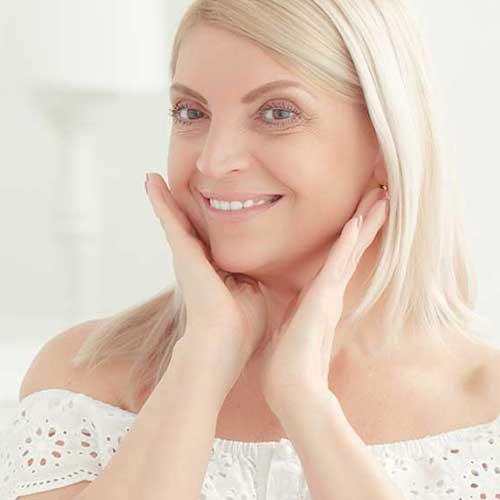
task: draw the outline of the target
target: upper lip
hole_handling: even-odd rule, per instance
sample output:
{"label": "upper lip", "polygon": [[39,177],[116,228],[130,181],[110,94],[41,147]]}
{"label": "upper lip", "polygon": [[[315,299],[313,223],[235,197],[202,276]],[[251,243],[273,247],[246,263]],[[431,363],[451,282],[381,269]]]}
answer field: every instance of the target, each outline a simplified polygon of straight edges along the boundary
{"label": "upper lip", "polygon": [[215,199],[223,201],[235,201],[256,200],[254,201],[266,200],[275,196],[283,196],[278,193],[259,193],[243,192],[221,193],[217,193],[208,191],[200,190],[200,193],[207,199]]}

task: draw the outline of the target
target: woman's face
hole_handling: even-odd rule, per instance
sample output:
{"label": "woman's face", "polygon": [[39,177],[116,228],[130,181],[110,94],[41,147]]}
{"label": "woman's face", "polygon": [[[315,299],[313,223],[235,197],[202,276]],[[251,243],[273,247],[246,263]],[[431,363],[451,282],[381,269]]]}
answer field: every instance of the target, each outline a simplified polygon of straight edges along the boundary
{"label": "woman's face", "polygon": [[[179,120],[185,123],[173,121],[168,158],[168,181],[172,194],[210,248],[212,256],[219,267],[233,273],[239,272],[255,277],[282,271],[329,246],[351,216],[363,194],[378,185],[373,172],[379,144],[365,109],[321,92],[302,81],[272,59],[254,43],[224,30],[199,23],[182,43],[173,82],[190,88],[202,97],[196,97],[180,90],[171,90],[171,103]],[[218,216],[210,216],[199,190],[226,194],[239,192],[280,194],[285,195],[276,205],[261,213],[238,221],[230,221]],[[291,80],[305,87],[278,88],[242,101],[243,97],[263,85],[282,79]]]}

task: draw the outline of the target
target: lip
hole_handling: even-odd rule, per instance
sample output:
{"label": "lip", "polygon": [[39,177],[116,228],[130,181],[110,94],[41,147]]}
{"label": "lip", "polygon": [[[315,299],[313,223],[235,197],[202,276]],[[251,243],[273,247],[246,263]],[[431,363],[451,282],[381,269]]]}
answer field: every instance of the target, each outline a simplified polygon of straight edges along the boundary
{"label": "lip", "polygon": [[210,204],[208,199],[201,195],[201,199],[206,209],[208,216],[213,219],[221,221],[236,222],[247,220],[272,208],[279,204],[285,197],[284,195],[273,203],[261,205],[238,211],[224,211],[213,208]]}

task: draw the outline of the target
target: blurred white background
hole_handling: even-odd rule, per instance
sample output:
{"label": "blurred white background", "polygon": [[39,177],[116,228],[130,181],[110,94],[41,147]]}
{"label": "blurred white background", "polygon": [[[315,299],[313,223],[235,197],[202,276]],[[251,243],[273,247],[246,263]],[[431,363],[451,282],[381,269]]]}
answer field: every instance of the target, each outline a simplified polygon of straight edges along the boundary
{"label": "blurred white background", "polygon": [[[78,322],[112,313],[154,295],[173,279],[169,249],[143,188],[145,171],[158,171],[165,175],[169,133],[168,106],[168,68],[173,31],[190,0],[50,0],[0,1],[0,161],[1,169],[0,192],[1,241],[0,250],[0,427],[8,420],[17,401],[20,383],[33,357],[49,338]],[[414,2],[430,51],[445,114],[448,138],[458,169],[466,206],[466,229],[472,245],[479,282],[478,311],[500,326],[500,267],[496,259],[500,249],[496,183],[500,178],[496,165],[497,118],[500,114],[500,66],[497,59],[500,52],[500,3],[496,0],[421,0]],[[500,332],[485,332],[484,337],[500,345]]]}

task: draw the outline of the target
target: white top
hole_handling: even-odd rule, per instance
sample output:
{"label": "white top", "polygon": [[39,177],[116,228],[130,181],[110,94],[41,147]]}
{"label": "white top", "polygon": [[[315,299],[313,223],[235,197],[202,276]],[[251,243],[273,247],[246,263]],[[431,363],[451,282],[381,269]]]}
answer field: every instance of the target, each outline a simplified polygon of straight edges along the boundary
{"label": "white top", "polygon": [[[92,398],[84,394],[60,389],[47,389],[30,394],[19,403],[14,420],[0,432],[0,500],[16,500],[18,496],[55,489],[85,480],[91,481],[99,475],[119,446],[121,438],[131,429],[136,414]],[[419,439],[367,446],[406,499],[444,500],[500,499],[500,414],[494,421]],[[246,442],[229,440],[215,437],[211,456],[203,483],[200,500],[311,500],[310,495],[299,458],[290,440],[262,442]],[[329,480],[335,481],[333,474]]]}

